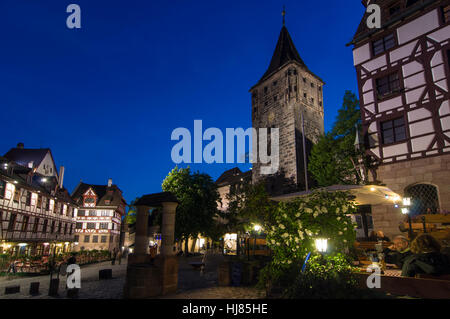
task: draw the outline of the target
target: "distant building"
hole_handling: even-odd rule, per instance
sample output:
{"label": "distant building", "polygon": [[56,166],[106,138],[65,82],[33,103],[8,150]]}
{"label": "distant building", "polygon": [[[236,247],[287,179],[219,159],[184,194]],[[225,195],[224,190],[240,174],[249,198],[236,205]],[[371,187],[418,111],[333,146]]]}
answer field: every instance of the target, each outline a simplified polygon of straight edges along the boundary
{"label": "distant building", "polygon": [[239,168],[234,168],[224,172],[215,182],[217,186],[220,197],[220,203],[218,203],[218,209],[223,212],[226,212],[229,206],[228,196],[233,189],[245,183],[252,183],[252,170],[243,173]]}
{"label": "distant building", "polygon": [[77,206],[63,186],[64,168],[62,166],[58,175],[50,149],[25,149],[23,144],[19,143],[17,147],[12,149],[0,158],[0,253],[6,253],[26,255],[47,255],[55,253],[66,252],[71,250],[74,237],[75,223],[73,217],[77,210]]}
{"label": "distant building", "polygon": [[106,185],[97,185],[87,184],[80,182],[72,194],[73,200],[80,206],[76,216],[75,243],[75,250],[110,250],[119,249],[122,218],[125,214],[126,202],[122,195],[122,191],[117,186],[112,184],[111,178]]}
{"label": "distant building", "polygon": [[[450,78],[449,74],[450,54],[450,4],[448,0],[436,1],[422,0],[392,1],[375,1],[382,8],[382,22],[381,29],[368,29],[366,22],[369,14],[365,14],[352,41],[354,60],[358,81],[364,135],[369,154],[380,164],[373,178],[382,182],[395,192],[405,197],[411,197],[413,203],[409,212],[413,215],[450,211]],[[377,205],[372,208],[373,221],[375,230],[381,229],[389,236],[399,233],[399,223],[405,219],[400,210],[388,205]]]}
{"label": "distant building", "polygon": [[291,38],[287,28],[283,25],[270,65],[260,80],[250,90],[252,97],[252,122],[254,128],[279,128],[279,152],[280,159],[279,172],[270,176],[262,175],[260,171],[261,163],[254,163],[252,173],[253,184],[264,180],[269,193],[274,194],[287,193],[306,189],[304,165],[305,167],[304,153],[307,161],[312,147],[324,133],[324,117],[323,90],[324,82],[316,75],[310,71],[300,56]]}

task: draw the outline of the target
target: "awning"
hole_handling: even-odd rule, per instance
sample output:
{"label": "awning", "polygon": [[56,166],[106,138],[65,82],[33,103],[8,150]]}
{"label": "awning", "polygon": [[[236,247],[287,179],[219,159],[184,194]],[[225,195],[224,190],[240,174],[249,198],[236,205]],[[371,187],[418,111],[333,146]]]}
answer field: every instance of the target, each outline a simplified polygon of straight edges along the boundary
{"label": "awning", "polygon": [[400,202],[401,196],[391,190],[385,186],[371,185],[334,185],[327,187],[321,188],[311,191],[306,191],[294,193],[271,197],[272,200],[277,201],[290,201],[300,197],[303,197],[309,195],[315,191],[325,191],[329,192],[342,191],[347,191],[351,193],[355,198],[355,203],[358,205],[376,205],[383,204],[387,205],[389,204],[393,205]]}

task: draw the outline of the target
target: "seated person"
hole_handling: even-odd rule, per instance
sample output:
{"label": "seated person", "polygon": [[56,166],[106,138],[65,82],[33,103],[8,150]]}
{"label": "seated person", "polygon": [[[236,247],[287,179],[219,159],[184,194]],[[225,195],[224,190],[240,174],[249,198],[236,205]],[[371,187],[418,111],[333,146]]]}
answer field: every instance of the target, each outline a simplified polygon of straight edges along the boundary
{"label": "seated person", "polygon": [[389,238],[385,236],[383,232],[381,230],[376,232],[374,231],[372,231],[369,237],[369,241],[385,241],[389,242],[390,240]]}
{"label": "seated person", "polygon": [[402,276],[410,277],[414,277],[418,274],[425,274],[439,276],[439,275],[450,274],[450,261],[448,257],[441,253],[441,245],[437,239],[430,235],[425,233],[416,237],[411,244],[411,249],[412,255],[405,259],[402,269]]}
{"label": "seated person", "polygon": [[395,237],[393,241],[393,245],[383,250],[383,254],[385,255],[385,262],[390,264],[394,264],[401,269],[406,258],[412,255],[409,246],[409,240],[405,237],[400,235]]}

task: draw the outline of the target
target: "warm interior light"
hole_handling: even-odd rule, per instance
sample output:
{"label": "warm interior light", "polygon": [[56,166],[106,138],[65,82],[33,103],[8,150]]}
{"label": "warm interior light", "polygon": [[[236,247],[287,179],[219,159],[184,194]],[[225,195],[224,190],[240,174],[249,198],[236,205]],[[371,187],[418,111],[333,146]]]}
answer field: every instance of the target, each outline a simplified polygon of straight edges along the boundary
{"label": "warm interior light", "polygon": [[254,225],[254,229],[257,233],[258,232],[263,228],[259,225]]}
{"label": "warm interior light", "polygon": [[407,208],[402,208],[401,210],[402,214],[406,215],[407,214],[409,213],[409,209]]}
{"label": "warm interior light", "polygon": [[412,198],[407,197],[403,198],[403,205],[409,207],[407,206],[411,206],[411,199]]}
{"label": "warm interior light", "polygon": [[377,190],[373,187],[371,187],[370,190],[371,192],[375,192],[373,191]]}
{"label": "warm interior light", "polygon": [[327,251],[327,239],[320,239],[320,238],[315,240],[315,244],[316,248],[319,252],[323,253]]}

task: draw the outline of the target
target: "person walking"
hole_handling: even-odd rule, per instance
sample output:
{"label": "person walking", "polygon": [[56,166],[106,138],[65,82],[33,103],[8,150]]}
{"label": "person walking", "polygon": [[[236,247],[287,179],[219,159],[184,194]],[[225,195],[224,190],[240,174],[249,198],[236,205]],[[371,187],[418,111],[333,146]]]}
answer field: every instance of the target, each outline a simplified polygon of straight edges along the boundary
{"label": "person walking", "polygon": [[114,265],[115,265],[115,263],[117,256],[117,248],[114,248],[112,253],[112,257],[111,264]]}

